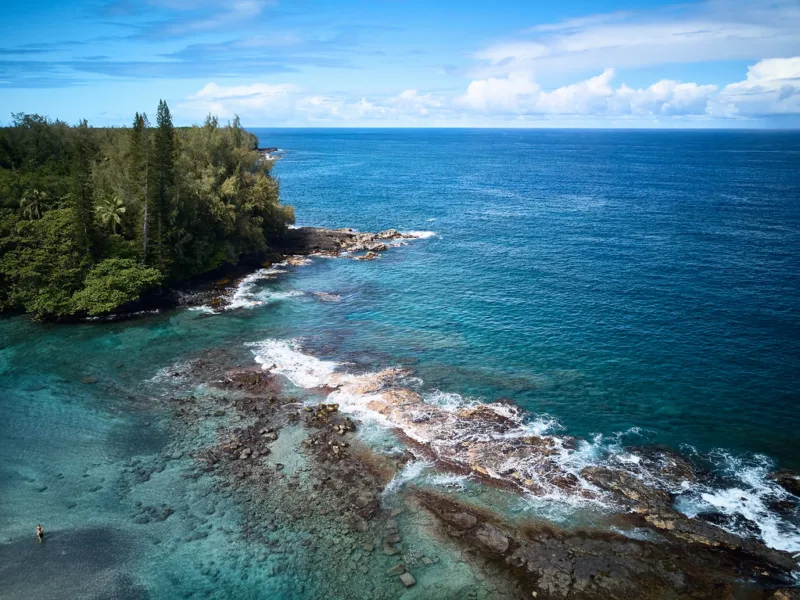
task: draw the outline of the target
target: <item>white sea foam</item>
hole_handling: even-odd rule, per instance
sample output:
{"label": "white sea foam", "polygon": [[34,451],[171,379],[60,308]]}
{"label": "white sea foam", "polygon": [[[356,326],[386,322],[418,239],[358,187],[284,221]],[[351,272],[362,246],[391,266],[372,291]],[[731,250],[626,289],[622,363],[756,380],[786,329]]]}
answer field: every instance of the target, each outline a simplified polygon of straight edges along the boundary
{"label": "white sea foam", "polygon": [[297,340],[279,340],[269,339],[261,342],[250,344],[256,361],[265,370],[282,375],[299,387],[308,388],[323,387],[330,383],[334,374],[339,366],[336,362],[322,360],[301,352]]}
{"label": "white sea foam", "polygon": [[[303,352],[299,341],[270,339],[250,345],[257,361],[266,370],[282,375],[302,388],[333,387],[326,401],[339,404],[340,410],[378,427],[401,432],[405,437],[425,447],[439,472],[424,474],[430,482],[446,485],[459,481],[466,471],[476,476],[495,478],[517,486],[528,496],[530,507],[543,514],[564,514],[564,510],[589,507],[620,508],[613,495],[598,488],[582,476],[585,467],[600,466],[623,471],[653,487],[664,489],[678,496],[676,507],[689,517],[714,511],[730,518],[720,526],[739,536],[757,535],[770,547],[800,553],[800,529],[770,508],[771,503],[790,495],[767,477],[771,465],[765,456],[746,461],[722,452],[716,453],[717,465],[731,485],[716,485],[680,479],[680,468],[666,480],[663,475],[678,466],[670,453],[640,453],[625,446],[625,441],[643,434],[637,427],[608,437],[597,434],[586,441],[556,434],[563,428],[557,420],[547,415],[533,416],[508,403],[490,403],[436,390],[422,396],[409,389],[395,386],[410,379],[407,371],[392,369],[359,375],[348,373],[345,364],[317,358]],[[390,485],[393,491],[434,465],[420,460],[409,464]]]}
{"label": "white sea foam", "polygon": [[756,529],[761,539],[770,547],[794,553],[800,551],[800,528],[769,508],[771,504],[788,499],[791,495],[767,476],[774,466],[768,457],[761,455],[744,458],[735,456],[721,449],[710,454],[730,482],[730,486],[716,487],[700,483],[687,487],[676,501],[676,507],[688,516],[694,517],[705,512],[718,513],[728,518],[719,525],[733,534],[746,536]]}
{"label": "white sea foam", "polygon": [[401,231],[400,233],[405,236],[409,236],[414,239],[426,239],[431,238],[438,235],[435,231],[415,230],[411,230],[409,231]]}
{"label": "white sea foam", "polygon": [[[239,280],[233,290],[224,297],[225,301],[217,308],[209,305],[204,305],[190,308],[190,310],[209,314],[218,314],[224,311],[252,308],[294,297],[302,296],[303,292],[297,290],[283,291],[277,291],[265,289],[257,290],[257,284],[261,281],[266,280],[288,271],[278,268],[267,268],[257,270]],[[286,266],[287,263],[280,263],[275,266]]]}
{"label": "white sea foam", "polygon": [[395,474],[391,481],[386,485],[381,495],[386,497],[395,493],[407,483],[418,478],[424,471],[432,466],[429,462],[422,460],[412,460],[405,464],[403,468]]}
{"label": "white sea foam", "polygon": [[154,376],[147,380],[146,383],[151,384],[156,384],[161,385],[171,383],[180,383],[184,382],[192,366],[192,362],[177,362],[169,366],[159,369]]}
{"label": "white sea foam", "polygon": [[471,476],[452,473],[436,473],[427,475],[424,479],[429,484],[446,488],[447,489],[463,489],[467,481],[471,480]]}
{"label": "white sea foam", "polygon": [[255,298],[253,292],[257,282],[272,277],[285,271],[278,269],[260,269],[243,278],[238,283],[231,296],[229,302],[224,306],[225,310],[234,310],[240,308],[251,308],[263,304],[263,300]]}
{"label": "white sea foam", "polygon": [[334,293],[317,291],[311,293],[321,301],[326,302],[337,303],[341,301],[341,296]]}

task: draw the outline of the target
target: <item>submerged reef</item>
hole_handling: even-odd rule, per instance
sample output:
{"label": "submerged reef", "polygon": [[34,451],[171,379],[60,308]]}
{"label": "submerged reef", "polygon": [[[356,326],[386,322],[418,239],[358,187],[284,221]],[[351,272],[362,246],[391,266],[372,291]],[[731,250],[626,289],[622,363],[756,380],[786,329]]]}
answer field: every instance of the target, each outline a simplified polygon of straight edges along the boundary
{"label": "submerged reef", "polygon": [[[198,473],[211,473],[219,480],[219,490],[234,497],[243,510],[243,536],[270,557],[268,569],[296,575],[285,597],[330,598],[554,598],[772,598],[780,600],[800,597],[792,574],[798,565],[789,553],[771,549],[758,540],[738,537],[702,519],[690,518],[673,509],[669,483],[704,477],[688,460],[663,448],[637,448],[640,460],[631,470],[604,466],[565,467],[581,440],[527,431],[514,406],[498,403],[455,408],[432,405],[402,383],[409,373],[397,368],[363,376],[329,372],[323,381],[311,379],[302,398],[271,368],[227,368],[223,353],[196,360],[176,374],[181,381],[170,401],[176,435],[196,445],[192,453]],[[403,473],[422,460],[443,472],[469,475],[476,484],[513,494],[571,494],[589,503],[601,499],[622,507],[613,519],[617,527],[559,527],[540,518],[512,516],[466,493],[411,483],[396,485]],[[377,444],[361,433],[373,427],[378,418],[397,443]],[[198,431],[211,424],[215,431],[198,446]],[[362,413],[353,410],[354,397],[358,397]]]}

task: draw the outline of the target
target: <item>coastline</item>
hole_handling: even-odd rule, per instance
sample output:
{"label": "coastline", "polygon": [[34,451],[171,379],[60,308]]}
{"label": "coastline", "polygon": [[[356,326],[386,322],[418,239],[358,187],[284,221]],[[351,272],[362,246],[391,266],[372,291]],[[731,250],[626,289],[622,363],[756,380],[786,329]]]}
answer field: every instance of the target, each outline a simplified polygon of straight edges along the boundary
{"label": "coastline", "polygon": [[[372,556],[367,572],[340,563],[333,571],[373,578],[381,574],[397,581],[407,571],[415,578],[409,589],[422,599],[447,578],[424,576],[434,559],[403,543],[397,524],[399,514],[419,514],[422,523],[409,523],[409,534],[425,547],[441,543],[466,565],[470,575],[446,591],[437,588],[437,597],[457,597],[480,582],[493,582],[476,597],[606,598],[611,597],[692,597],[795,598],[797,562],[790,552],[771,549],[760,541],[731,534],[716,525],[675,511],[673,501],[682,483],[707,476],[678,454],[663,448],[636,448],[635,469],[625,459],[612,466],[586,466],[578,472],[563,469],[563,455],[575,450],[583,441],[529,429],[526,416],[509,404],[435,407],[403,384],[412,373],[396,369],[354,376],[308,354],[293,366],[281,359],[298,359],[299,349],[273,342],[271,349],[255,344],[252,351],[261,367],[230,368],[211,377],[214,366],[202,360],[182,375],[218,390],[200,401],[194,396],[180,401],[183,426],[218,410],[233,411],[250,425],[217,430],[226,441],[196,455],[202,470],[221,474],[248,508],[254,536],[264,538],[263,517],[292,505],[280,527],[271,519],[267,532],[300,522],[299,530],[314,532],[320,518],[353,546],[352,554]],[[455,487],[445,490],[420,486],[406,471],[418,471],[420,463],[502,494],[550,496],[555,491],[589,504],[607,501],[617,509],[605,527],[561,528],[540,518],[518,520],[474,502]],[[286,247],[289,264],[302,265],[308,255],[337,256],[382,243],[380,235],[311,228],[296,234],[307,243]],[[357,433],[377,424],[402,449],[388,455],[372,446]],[[230,306],[246,277],[218,296],[229,300],[210,307],[212,313]],[[375,590],[360,596],[366,583],[358,577],[350,597],[383,597]],[[510,455],[518,467],[504,468]]]}
{"label": "coastline", "polygon": [[237,264],[227,264],[211,272],[201,274],[176,284],[172,287],[145,294],[135,301],[127,303],[107,314],[93,317],[56,317],[55,322],[68,323],[87,321],[116,321],[154,314],[166,310],[207,306],[212,310],[222,310],[231,303],[237,286],[249,277],[254,281],[260,278],[279,273],[282,266],[302,264],[302,257],[316,256],[329,258],[345,255],[359,261],[379,259],[381,253],[406,242],[402,240],[417,239],[420,233],[405,233],[392,229],[374,233],[364,233],[349,229],[332,229],[320,227],[300,227],[288,229],[281,237],[274,240],[268,252],[264,254],[243,256]]}
{"label": "coastline", "polygon": [[[238,352],[216,346],[158,374],[158,390],[170,390],[156,401],[167,419],[168,445],[152,457],[131,459],[122,471],[122,488],[144,485],[181,465],[183,478],[210,486],[187,510],[180,501],[138,500],[131,518],[141,526],[179,526],[178,552],[188,552],[222,532],[247,546],[247,561],[230,569],[234,577],[264,578],[280,598],[559,598],[797,598],[796,559],[753,538],[739,538],[710,523],[674,510],[674,492],[684,480],[702,483],[707,475],[678,454],[661,447],[621,446],[608,464],[583,464],[589,441],[564,435],[508,403],[430,397],[408,366],[373,371],[333,361],[325,353],[285,339],[269,337]],[[308,242],[287,246],[276,262],[196,295],[192,308],[214,315],[263,304],[252,286],[324,256],[347,260],[366,255],[375,244],[398,245],[429,234],[374,234],[312,228],[296,234]],[[577,522],[554,520],[525,504],[537,498],[589,511]],[[225,569],[211,556],[202,556],[192,589],[212,591],[225,575]],[[241,530],[221,530],[213,520],[234,508],[241,513]],[[335,296],[316,296],[321,302],[336,302]]]}
{"label": "coastline", "polygon": [[[305,548],[326,566],[320,573],[345,574],[348,582],[331,583],[330,588],[294,590],[312,597],[392,598],[406,587],[399,576],[408,572],[414,580],[404,597],[547,598],[607,598],[720,597],[789,599],[799,597],[792,572],[796,564],[789,553],[775,551],[754,540],[743,540],[702,522],[672,515],[660,522],[635,509],[615,515],[616,531],[601,527],[561,527],[531,515],[511,518],[480,498],[519,493],[493,478],[473,479],[473,488],[489,488],[473,494],[404,480],[404,474],[421,459],[421,444],[412,444],[401,429],[385,432],[402,443],[387,453],[385,445],[371,443],[372,435],[359,435],[372,426],[331,400],[329,388],[312,388],[312,397],[302,400],[282,376],[254,367],[224,368],[222,358],[199,359],[179,372],[187,390],[202,382],[208,387],[205,395],[172,396],[177,430],[187,437],[211,413],[237,424],[217,428],[218,443],[193,453],[197,470],[219,476],[246,510],[245,535],[255,543],[265,544],[269,552],[282,552],[274,532],[290,529],[308,535]],[[627,481],[617,489],[634,497],[647,489]],[[286,568],[306,569],[302,562]]]}

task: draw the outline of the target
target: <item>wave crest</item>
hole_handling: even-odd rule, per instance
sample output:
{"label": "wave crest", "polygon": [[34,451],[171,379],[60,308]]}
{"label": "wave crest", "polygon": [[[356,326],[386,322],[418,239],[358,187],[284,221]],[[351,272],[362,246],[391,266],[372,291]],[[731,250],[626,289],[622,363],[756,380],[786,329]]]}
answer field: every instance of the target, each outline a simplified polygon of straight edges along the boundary
{"label": "wave crest", "polygon": [[537,501],[553,501],[572,506],[595,506],[647,513],[656,506],[669,512],[676,497],[675,508],[688,517],[700,517],[711,510],[724,518],[705,520],[741,537],[758,537],[774,549],[800,552],[800,528],[770,508],[770,503],[790,495],[769,479],[767,459],[745,462],[720,452],[717,465],[726,472],[728,485],[699,480],[690,462],[679,455],[659,448],[623,445],[623,439],[642,436],[639,427],[611,436],[596,435],[590,441],[556,433],[564,427],[550,415],[532,415],[507,402],[487,402],[439,391],[420,393],[401,385],[411,379],[409,370],[393,368],[368,374],[348,374],[343,363],[320,359],[302,352],[300,341],[270,339],[250,345],[256,361],[266,370],[286,377],[299,388],[330,388],[326,402],[339,404],[339,410],[401,434],[416,453],[419,461],[400,475],[394,489],[417,477],[431,464],[455,477],[483,478],[520,491]]}

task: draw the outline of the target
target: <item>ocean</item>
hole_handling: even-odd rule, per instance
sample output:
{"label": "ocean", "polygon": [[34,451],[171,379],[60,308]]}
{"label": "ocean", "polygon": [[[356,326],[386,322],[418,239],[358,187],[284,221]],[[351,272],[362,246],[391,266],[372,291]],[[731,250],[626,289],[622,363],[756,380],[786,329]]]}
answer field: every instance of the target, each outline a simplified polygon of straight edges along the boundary
{"label": "ocean", "polygon": [[[15,317],[0,319],[0,595],[11,598],[99,597],[113,589],[118,597],[312,597],[313,576],[275,567],[275,558],[241,539],[241,509],[208,474],[191,477],[191,450],[170,438],[169,416],[157,400],[173,392],[167,371],[220,348],[241,364],[260,363],[285,377],[301,393],[325,383],[332,373],[359,375],[395,366],[411,370],[414,388],[435,407],[469,406],[500,401],[518,407],[521,425],[539,433],[580,438],[579,448],[563,459],[572,466],[637,459],[631,447],[659,444],[680,451],[712,473],[702,484],[676,492],[676,505],[689,516],[716,511],[722,527],[781,549],[800,553],[800,515],[772,511],[769,501],[782,492],[766,476],[775,467],[800,467],[800,133],[779,131],[343,130],[254,129],[262,146],[279,146],[284,156],[274,164],[283,202],[295,206],[298,226],[346,227],[368,232],[393,228],[416,235],[372,262],[322,258],[249,278],[240,284],[230,311],[176,310],[127,321],[58,326]],[[520,509],[564,523],[574,506],[557,495]],[[342,406],[367,423],[364,435],[381,435],[357,396],[339,396]],[[53,534],[44,560],[32,532],[39,521]],[[405,472],[398,485],[433,474],[423,465]]]}

